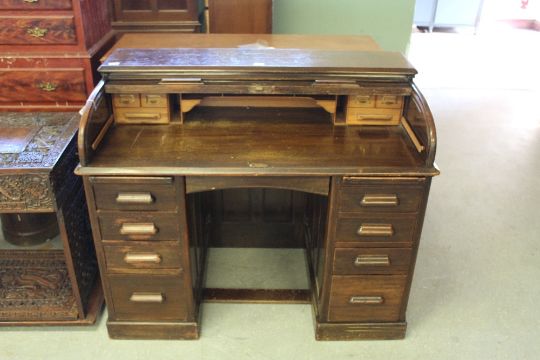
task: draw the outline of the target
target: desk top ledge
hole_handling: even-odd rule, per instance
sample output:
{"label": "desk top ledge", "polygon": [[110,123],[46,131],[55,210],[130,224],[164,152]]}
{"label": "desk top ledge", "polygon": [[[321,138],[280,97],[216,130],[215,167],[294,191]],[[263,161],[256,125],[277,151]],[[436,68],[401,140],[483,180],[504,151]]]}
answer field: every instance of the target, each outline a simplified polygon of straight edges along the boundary
{"label": "desk top ledge", "polygon": [[261,73],[271,72],[290,73],[332,72],[356,74],[377,73],[389,75],[415,75],[417,70],[399,53],[390,52],[321,50],[311,49],[277,49],[271,48],[257,49],[235,48],[181,49],[175,48],[151,49],[131,49],[121,48],[114,51],[99,69],[101,73],[106,74],[131,72],[138,73],[142,71],[151,72],[172,72],[230,70]]}

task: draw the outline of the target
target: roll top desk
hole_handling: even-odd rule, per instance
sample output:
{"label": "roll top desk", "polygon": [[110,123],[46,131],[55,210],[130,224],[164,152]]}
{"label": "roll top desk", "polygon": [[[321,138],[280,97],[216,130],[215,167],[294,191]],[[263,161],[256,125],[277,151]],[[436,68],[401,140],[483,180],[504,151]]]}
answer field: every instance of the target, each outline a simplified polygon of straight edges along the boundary
{"label": "roll top desk", "polygon": [[316,339],[395,339],[405,337],[405,314],[431,180],[439,172],[434,164],[436,142],[435,127],[428,105],[412,81],[416,71],[399,53],[300,49],[163,49],[116,49],[100,68],[104,80],[97,86],[84,107],[79,133],[80,165],[75,172],[83,177],[107,305],[109,310],[108,331],[112,338],[198,338],[200,330],[199,307],[209,289],[204,289],[205,256],[208,243],[221,234],[213,193],[230,189],[274,189],[302,194],[300,204],[295,207],[297,222],[293,236],[305,249],[312,287],[306,300],[313,305]]}

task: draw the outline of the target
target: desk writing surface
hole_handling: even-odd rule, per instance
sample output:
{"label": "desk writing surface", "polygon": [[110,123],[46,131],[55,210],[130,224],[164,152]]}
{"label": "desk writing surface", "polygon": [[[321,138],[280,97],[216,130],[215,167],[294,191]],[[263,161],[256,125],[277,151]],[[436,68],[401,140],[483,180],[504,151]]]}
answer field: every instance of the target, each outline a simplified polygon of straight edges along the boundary
{"label": "desk writing surface", "polygon": [[91,165],[78,170],[80,174],[102,173],[139,174],[149,170],[156,174],[168,174],[181,173],[187,175],[207,174],[224,175],[316,175],[378,173],[396,172],[407,173],[429,172],[433,169],[424,169],[422,161],[399,127],[337,127],[332,124],[328,114],[321,109],[267,109],[254,112],[247,109],[202,109],[194,109],[183,124],[158,126],[134,125],[113,127],[105,138]]}

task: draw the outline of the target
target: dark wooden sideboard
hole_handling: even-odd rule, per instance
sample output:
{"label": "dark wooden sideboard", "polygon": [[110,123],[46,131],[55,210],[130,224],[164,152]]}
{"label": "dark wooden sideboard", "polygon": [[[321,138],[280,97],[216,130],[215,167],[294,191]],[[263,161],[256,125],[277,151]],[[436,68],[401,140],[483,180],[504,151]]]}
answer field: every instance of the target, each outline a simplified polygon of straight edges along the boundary
{"label": "dark wooden sideboard", "polygon": [[[301,49],[280,49],[218,49],[115,49],[100,69],[105,79],[97,86],[85,106],[79,132],[80,165],[75,172],[83,177],[102,280],[109,312],[108,328],[111,338],[198,338],[200,330],[200,303],[206,299],[226,298],[263,300],[266,295],[274,301],[310,302],[314,311],[316,338],[322,340],[345,339],[395,339],[404,337],[406,328],[405,314],[431,180],[438,172],[434,164],[436,139],[434,123],[427,104],[413,82],[416,71],[400,54],[376,51]],[[290,228],[290,240],[305,248],[312,287],[307,294],[294,289],[267,292],[255,289],[229,292],[204,288],[205,256],[207,248],[219,242],[226,225],[215,209],[239,198],[225,195],[231,190],[248,191],[258,189],[272,190],[277,198],[285,192],[295,193],[295,225]],[[246,241],[256,243],[268,227],[260,227]]]}

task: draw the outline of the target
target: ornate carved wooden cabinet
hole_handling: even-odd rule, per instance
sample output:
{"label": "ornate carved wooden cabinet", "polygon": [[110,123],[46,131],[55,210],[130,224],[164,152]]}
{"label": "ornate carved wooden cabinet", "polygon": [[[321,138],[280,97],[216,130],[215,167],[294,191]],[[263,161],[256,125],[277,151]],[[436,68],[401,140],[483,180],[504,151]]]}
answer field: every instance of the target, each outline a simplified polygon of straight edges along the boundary
{"label": "ornate carved wooden cabinet", "polygon": [[41,110],[48,111],[72,111],[79,110],[97,82],[98,76],[96,69],[100,58],[113,42],[113,34],[111,30],[109,5],[107,0],[2,0],[0,4],[0,75],[2,82],[0,89],[0,110],[31,111]]}
{"label": "ornate carved wooden cabinet", "polygon": [[[198,338],[200,327],[199,307],[204,299],[249,297],[260,301],[268,294],[276,301],[303,301],[313,304],[316,339],[402,339],[406,330],[405,313],[431,179],[439,173],[434,164],[436,138],[434,124],[428,106],[413,82],[415,71],[399,53],[294,49],[116,49],[100,69],[105,80],[97,86],[86,104],[79,133],[80,166],[76,172],[83,177],[109,314],[108,329],[112,338]],[[218,289],[204,289],[205,255],[208,244],[218,243],[227,224],[220,210],[226,204],[239,204],[244,190],[265,189],[277,199],[289,190],[296,194],[292,214],[287,206],[275,206],[272,219],[294,218],[290,231],[291,239],[305,248],[312,288],[307,294],[293,289],[270,292],[253,290],[223,292]],[[244,243],[255,242],[272,228],[261,226]],[[242,223],[242,217],[228,218],[228,222]]]}
{"label": "ornate carved wooden cabinet", "polygon": [[[51,214],[58,236],[51,235],[50,240],[39,246],[11,246],[6,240],[9,232],[0,233],[0,325],[44,325],[89,324],[94,323],[103,303],[103,297],[98,275],[98,268],[91,236],[91,232],[81,180],[73,172],[78,161],[76,139],[80,115],[75,113],[0,113],[0,213],[5,231],[8,222],[12,217],[20,219],[35,214]],[[24,227],[25,235],[29,235],[29,227]]]}

